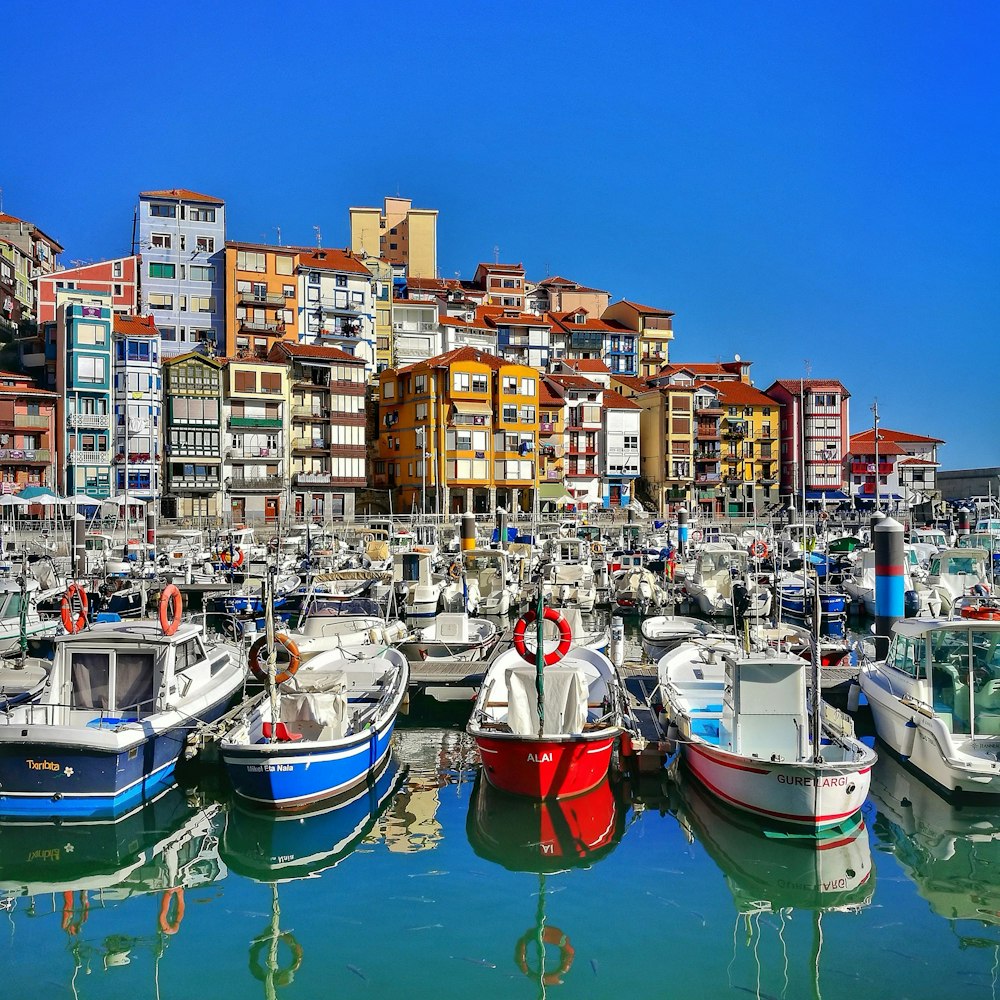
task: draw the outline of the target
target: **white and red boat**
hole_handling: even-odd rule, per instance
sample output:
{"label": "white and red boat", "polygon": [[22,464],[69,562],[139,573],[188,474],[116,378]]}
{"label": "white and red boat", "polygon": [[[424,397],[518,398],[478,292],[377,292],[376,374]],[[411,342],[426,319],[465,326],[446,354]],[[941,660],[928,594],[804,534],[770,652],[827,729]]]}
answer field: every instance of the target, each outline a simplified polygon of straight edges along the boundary
{"label": "white and red boat", "polygon": [[807,663],[793,653],[769,650],[745,653],[696,640],[668,652],[658,663],[660,690],[687,767],[711,794],[739,809],[807,831],[820,831],[849,821],[865,803],[876,753],[854,736],[851,719],[824,703],[815,708],[807,700]]}
{"label": "white and red boat", "polygon": [[608,657],[588,647],[573,647],[571,629],[560,611],[546,607],[543,618],[554,623],[560,631],[559,641],[544,639],[542,663],[525,642],[527,628],[538,619],[532,610],[515,625],[514,647],[493,661],[479,691],[467,730],[477,743],[487,781],[504,791],[536,798],[564,797],[583,793],[597,786],[608,773],[614,748],[623,735],[627,751],[632,723],[623,682]]}

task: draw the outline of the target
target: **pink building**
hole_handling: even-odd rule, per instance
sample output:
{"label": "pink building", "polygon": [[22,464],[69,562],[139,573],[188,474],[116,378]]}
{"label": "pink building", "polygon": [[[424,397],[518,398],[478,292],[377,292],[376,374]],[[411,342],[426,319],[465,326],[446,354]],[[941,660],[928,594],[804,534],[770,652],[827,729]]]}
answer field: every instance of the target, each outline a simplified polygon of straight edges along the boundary
{"label": "pink building", "polygon": [[27,376],[0,371],[0,493],[16,493],[31,485],[55,485],[54,470],[57,466],[55,450],[55,410],[57,394],[37,388]]}

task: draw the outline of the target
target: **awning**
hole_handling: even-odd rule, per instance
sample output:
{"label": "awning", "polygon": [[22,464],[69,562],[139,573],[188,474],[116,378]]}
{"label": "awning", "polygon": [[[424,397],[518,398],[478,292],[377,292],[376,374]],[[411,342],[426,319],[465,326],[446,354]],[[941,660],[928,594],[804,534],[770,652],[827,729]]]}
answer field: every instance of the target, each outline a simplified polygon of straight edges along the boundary
{"label": "awning", "polygon": [[453,405],[456,413],[467,415],[491,415],[493,411],[489,403],[476,401],[454,400]]}
{"label": "awning", "polygon": [[806,490],[806,500],[827,500],[840,501],[849,499],[847,495],[840,489],[833,489],[829,490]]}

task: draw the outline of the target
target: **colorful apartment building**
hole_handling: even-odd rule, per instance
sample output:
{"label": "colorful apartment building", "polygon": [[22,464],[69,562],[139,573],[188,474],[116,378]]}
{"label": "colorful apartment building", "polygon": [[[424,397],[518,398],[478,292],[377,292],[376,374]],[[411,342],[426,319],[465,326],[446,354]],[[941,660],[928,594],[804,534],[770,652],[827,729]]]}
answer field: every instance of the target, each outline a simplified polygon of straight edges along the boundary
{"label": "colorful apartment building", "polygon": [[563,498],[567,496],[565,423],[566,401],[563,396],[552,391],[545,378],[541,378],[539,389],[539,445],[538,450],[539,502],[542,510],[555,510]]}
{"label": "colorful apartment building", "polygon": [[288,439],[288,366],[247,357],[226,359],[221,370],[224,438],[223,483],[226,511],[237,524],[252,519],[273,523],[278,520],[287,503],[289,458]]}
{"label": "colorful apartment building", "polygon": [[638,365],[638,334],[616,321],[605,321],[581,308],[567,313],[549,313],[545,316],[551,323],[551,350],[553,358],[580,359],[602,359],[614,375],[636,375]]}
{"label": "colorful apartment building", "polygon": [[807,501],[845,500],[844,465],[849,445],[849,392],[837,379],[777,379],[766,391],[766,395],[782,406],[779,430],[781,473],[780,493],[787,504],[797,503],[803,492]]}
{"label": "colorful apartment building", "polygon": [[370,254],[359,257],[372,276],[375,301],[376,373],[394,366],[393,309],[394,301],[392,264]]}
{"label": "colorful apartment building", "polygon": [[603,320],[631,331],[637,336],[637,373],[641,378],[657,374],[669,361],[669,345],[673,338],[672,321],[674,312],[644,305],[623,299],[605,308],[600,315]]}
{"label": "colorful apartment building", "polygon": [[112,338],[114,315],[110,293],[59,290],[56,294],[56,319],[46,324],[46,345],[53,348],[57,417],[60,436],[58,451],[59,487],[64,494],[83,493],[98,498],[111,497],[113,489],[113,363]]}
{"label": "colorful apartment building", "polygon": [[851,436],[845,466],[845,474],[849,494],[857,505],[874,504],[876,497],[876,476],[878,483],[878,496],[880,500],[895,503],[902,501],[910,508],[940,499],[936,478],[938,467],[937,448],[945,442],[939,439],[886,428],[879,426],[878,431],[878,448],[875,442],[875,429],[871,428]]}
{"label": "colorful apartment building", "polygon": [[115,315],[113,321],[114,369],[113,439],[114,459],[114,490],[116,494],[126,492],[145,501],[152,501],[160,496],[160,442],[162,407],[162,376],[160,364],[160,339],[153,317],[128,317]]}
{"label": "colorful apartment building", "polygon": [[17,244],[0,237],[0,329],[13,337],[17,337],[20,323],[35,320],[35,294],[32,282],[32,260]]}
{"label": "colorful apartment building", "polygon": [[28,377],[16,373],[0,372],[0,494],[18,493],[27,486],[56,486],[56,447],[58,438],[56,419],[57,393],[38,388]]}
{"label": "colorful apartment building", "polygon": [[289,469],[294,517],[319,519],[354,517],[356,492],[367,485],[365,461],[365,391],[367,375],[364,360],[333,347],[279,342],[271,349],[269,361],[287,366],[289,390]]}
{"label": "colorful apartment building", "polygon": [[437,209],[413,209],[411,200],[399,197],[385,197],[383,209],[375,207],[350,207],[351,249],[355,255],[374,255],[399,268],[410,278],[437,278]]}
{"label": "colorful apartment building", "polygon": [[550,276],[535,284],[528,283],[525,298],[525,310],[540,315],[550,312],[561,313],[582,309],[595,316],[601,316],[608,306],[610,296],[607,291],[585,286],[560,276]]}
{"label": "colorful apartment building", "polygon": [[600,505],[603,497],[602,481],[605,467],[605,459],[601,451],[603,424],[602,398],[604,390],[602,385],[580,376],[547,375],[542,377],[551,392],[564,401],[564,465],[567,494],[580,504]]}
{"label": "colorful apartment building", "polygon": [[536,462],[539,431],[539,373],[529,366],[513,364],[488,353],[466,347],[399,369],[382,372],[379,381],[379,443],[374,473],[374,486],[391,489],[396,499],[396,509],[488,513],[500,505],[510,510],[531,511],[537,486]]}
{"label": "colorful apartment building", "polygon": [[370,377],[376,370],[376,306],[378,285],[367,265],[350,250],[319,248],[310,251],[300,250],[297,260],[299,314],[297,332],[299,342],[338,348],[362,360]]}
{"label": "colorful apartment building", "polygon": [[505,308],[486,316],[486,323],[496,330],[496,352],[508,360],[540,370],[548,367],[550,356],[550,342],[551,324],[543,318],[529,313],[522,313],[518,309]]}
{"label": "colorful apartment building", "polygon": [[225,245],[225,355],[231,357],[265,359],[274,343],[283,338],[297,339],[299,318],[299,282],[297,271],[299,251],[293,248],[229,241]]}
{"label": "colorful apartment building", "polygon": [[30,276],[34,278],[48,274],[58,269],[58,255],[63,252],[63,247],[34,224],[6,213],[0,212],[0,239],[10,243],[17,247],[31,262],[31,271]]}
{"label": "colorful apartment building", "polygon": [[473,280],[474,284],[483,290],[486,296],[484,304],[498,306],[519,311],[524,310],[525,282],[525,270],[522,264],[480,263],[477,267]]}
{"label": "colorful apartment building", "polygon": [[393,355],[397,369],[424,361],[443,353],[440,349],[440,333],[438,323],[438,304],[436,300],[419,300],[408,299],[393,302]]}
{"label": "colorful apartment building", "polygon": [[160,508],[163,517],[185,519],[219,518],[223,512],[221,500],[223,480],[221,361],[195,351],[163,359],[162,370],[164,395],[162,495]]}
{"label": "colorful apartment building", "polygon": [[142,311],[154,313],[165,357],[185,353],[193,349],[220,351],[225,350],[225,202],[221,199],[185,189],[141,191],[136,209],[138,238],[137,250],[142,259]]}
{"label": "colorful apartment building", "polygon": [[641,407],[615,390],[604,388],[602,394],[602,438],[600,448],[603,459],[603,472],[601,488],[603,508],[628,507],[634,495],[634,485],[639,476],[640,464],[640,437]]}

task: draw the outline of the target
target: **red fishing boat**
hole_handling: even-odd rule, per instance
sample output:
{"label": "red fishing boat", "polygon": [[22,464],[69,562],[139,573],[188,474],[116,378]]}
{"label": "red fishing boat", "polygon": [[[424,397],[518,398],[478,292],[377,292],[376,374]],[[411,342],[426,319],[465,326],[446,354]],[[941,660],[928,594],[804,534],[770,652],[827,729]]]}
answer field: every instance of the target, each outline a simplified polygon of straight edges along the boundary
{"label": "red fishing boat", "polygon": [[[487,780],[501,790],[535,798],[550,798],[577,795],[596,787],[608,773],[615,746],[621,739],[624,753],[629,751],[633,724],[622,679],[608,657],[585,647],[573,647],[570,628],[561,612],[547,607],[539,617],[533,610],[520,619],[514,630],[514,647],[493,661],[480,688],[467,730],[476,741]],[[528,626],[538,624],[537,636],[544,621],[551,621],[559,631],[558,640],[541,637],[541,645],[529,650],[526,640]]]}

